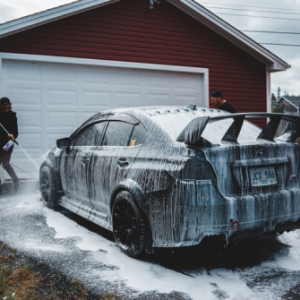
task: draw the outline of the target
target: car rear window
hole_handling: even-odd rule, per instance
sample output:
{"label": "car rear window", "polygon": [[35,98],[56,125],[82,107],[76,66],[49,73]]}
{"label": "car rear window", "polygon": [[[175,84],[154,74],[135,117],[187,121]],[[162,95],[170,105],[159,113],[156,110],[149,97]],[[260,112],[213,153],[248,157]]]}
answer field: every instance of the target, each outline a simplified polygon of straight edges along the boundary
{"label": "car rear window", "polygon": [[143,126],[140,124],[136,125],[135,124],[134,129],[131,138],[130,142],[130,146],[136,146],[144,143],[144,141],[146,137],[147,133]]}
{"label": "car rear window", "polygon": [[[232,123],[233,123],[233,119],[226,119],[212,123],[209,123],[206,127],[203,132],[202,137],[214,144],[219,144],[222,139]],[[261,129],[248,121],[245,120],[238,138],[238,141],[242,142],[243,141],[248,141],[257,139],[261,131]]]}
{"label": "car rear window", "polygon": [[[191,112],[181,112],[164,114],[160,114],[152,116],[153,119],[164,128],[167,133],[175,140],[186,126],[195,118],[203,117],[204,115],[196,111],[195,112],[189,111]],[[219,143],[232,123],[233,123],[233,119],[225,119],[220,121],[214,122],[208,124],[203,132],[202,137],[214,144]],[[255,125],[245,120],[238,139],[240,141],[253,140],[257,138],[261,131],[261,129]]]}

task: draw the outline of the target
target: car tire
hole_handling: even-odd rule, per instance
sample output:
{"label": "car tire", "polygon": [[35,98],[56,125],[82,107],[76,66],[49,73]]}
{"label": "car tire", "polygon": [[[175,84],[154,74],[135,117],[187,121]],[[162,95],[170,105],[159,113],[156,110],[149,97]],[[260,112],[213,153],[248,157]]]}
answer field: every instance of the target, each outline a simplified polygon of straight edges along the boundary
{"label": "car tire", "polygon": [[113,232],[115,240],[117,244],[124,253],[131,257],[136,257],[140,255],[144,252],[145,248],[146,236],[146,224],[140,209],[136,204],[133,195],[127,191],[123,191],[118,193],[113,204],[112,210],[112,214]]}
{"label": "car tire", "polygon": [[54,173],[53,169],[46,165],[45,165],[41,168],[40,173],[40,189],[42,198],[44,201],[47,207],[53,209],[57,209],[58,207],[58,192],[57,187],[58,189],[57,181],[57,177],[56,179]]}

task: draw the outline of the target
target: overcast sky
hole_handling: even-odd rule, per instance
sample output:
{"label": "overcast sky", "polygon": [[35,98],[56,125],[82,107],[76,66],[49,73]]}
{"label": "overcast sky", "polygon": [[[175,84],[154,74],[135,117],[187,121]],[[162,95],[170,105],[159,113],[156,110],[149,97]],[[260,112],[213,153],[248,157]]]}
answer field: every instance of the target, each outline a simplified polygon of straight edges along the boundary
{"label": "overcast sky", "polygon": [[[285,92],[291,95],[300,95],[300,0],[252,0],[251,2],[238,0],[218,0],[214,1],[204,0],[198,0],[198,2],[238,29],[246,34],[288,63],[292,67],[286,71],[271,74],[271,92],[277,95],[278,86],[280,87],[282,96]],[[68,3],[75,2],[72,0],[53,0],[49,1],[33,0],[0,0],[0,23],[2,23],[31,14]]]}

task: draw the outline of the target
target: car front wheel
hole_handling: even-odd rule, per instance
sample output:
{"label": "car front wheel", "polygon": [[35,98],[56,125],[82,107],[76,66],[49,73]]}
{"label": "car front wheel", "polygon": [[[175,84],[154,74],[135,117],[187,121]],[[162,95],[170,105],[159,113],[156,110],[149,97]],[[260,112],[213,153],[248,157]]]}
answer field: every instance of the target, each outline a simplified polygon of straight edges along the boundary
{"label": "car front wheel", "polygon": [[55,177],[54,172],[51,168],[46,165],[41,168],[40,173],[40,187],[41,195],[46,204],[47,208],[57,209],[58,207],[58,201],[57,184],[57,180]]}
{"label": "car front wheel", "polygon": [[145,243],[146,227],[144,219],[141,212],[139,208],[136,204],[132,195],[132,194],[126,191],[122,191],[117,195],[113,204],[112,211],[113,232],[115,240],[117,244],[124,253],[131,257],[136,257],[143,253],[145,248]]}

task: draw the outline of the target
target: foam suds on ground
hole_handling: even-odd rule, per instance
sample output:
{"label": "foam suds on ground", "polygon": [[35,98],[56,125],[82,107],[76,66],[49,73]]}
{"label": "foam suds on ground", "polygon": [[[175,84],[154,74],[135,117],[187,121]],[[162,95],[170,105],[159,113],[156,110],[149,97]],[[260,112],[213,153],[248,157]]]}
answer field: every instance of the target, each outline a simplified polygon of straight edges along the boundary
{"label": "foam suds on ground", "polygon": [[[162,266],[158,263],[150,259],[148,261],[130,258],[121,252],[115,243],[96,233],[92,232],[76,223],[59,212],[46,208],[41,200],[38,191],[31,194],[13,196],[17,198],[15,207],[6,206],[4,209],[6,214],[16,214],[20,213],[33,215],[36,214],[45,216],[47,225],[55,231],[55,239],[65,239],[70,238],[74,240],[75,246],[82,250],[91,252],[92,256],[96,263],[114,266],[113,271],[110,271],[108,280],[115,281],[120,280],[129,287],[140,292],[155,291],[162,293],[168,293],[175,291],[184,293],[193,299],[268,299],[274,299],[272,293],[272,287],[264,286],[264,289],[259,291],[248,286],[245,277],[248,273],[255,272],[259,273],[262,268],[268,267],[299,271],[300,267],[300,231],[296,231],[284,234],[279,238],[281,242],[291,246],[287,250],[276,253],[275,258],[264,261],[261,265],[241,270],[237,269],[233,271],[227,268],[215,268],[208,271],[204,268],[199,268],[199,270],[194,270],[190,276]],[[23,246],[28,250],[30,248],[41,251],[52,251],[59,255],[59,253],[64,251],[63,247],[56,244],[46,244],[41,240],[35,241],[31,239],[26,242]],[[7,202],[4,198],[0,198],[0,204],[6,204]]]}

